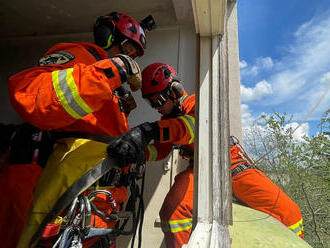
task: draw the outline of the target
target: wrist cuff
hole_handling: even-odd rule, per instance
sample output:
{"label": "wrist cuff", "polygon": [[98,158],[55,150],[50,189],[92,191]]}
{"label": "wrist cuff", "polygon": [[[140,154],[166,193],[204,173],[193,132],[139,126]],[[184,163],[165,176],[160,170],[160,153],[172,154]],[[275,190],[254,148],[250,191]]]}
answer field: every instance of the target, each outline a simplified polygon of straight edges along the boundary
{"label": "wrist cuff", "polygon": [[122,84],[123,83],[127,82],[127,75],[126,73],[120,65],[119,67],[119,64],[113,60],[111,59],[110,59],[111,61],[116,67],[119,72],[121,80]]}

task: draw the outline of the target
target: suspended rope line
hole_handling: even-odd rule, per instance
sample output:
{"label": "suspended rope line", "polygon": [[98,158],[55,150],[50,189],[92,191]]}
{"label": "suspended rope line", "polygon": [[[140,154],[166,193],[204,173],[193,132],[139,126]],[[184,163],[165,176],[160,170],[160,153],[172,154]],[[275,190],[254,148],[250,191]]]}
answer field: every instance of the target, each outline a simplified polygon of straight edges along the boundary
{"label": "suspended rope line", "polygon": [[[299,125],[290,132],[290,135],[293,135],[297,129],[309,119],[309,118],[313,113],[319,106],[324,99],[328,92],[330,88],[330,83],[327,89],[326,89],[317,102],[314,106],[305,117],[299,124]],[[262,160],[279,146],[277,145],[276,145],[266,153],[264,154],[255,161],[256,164]]]}

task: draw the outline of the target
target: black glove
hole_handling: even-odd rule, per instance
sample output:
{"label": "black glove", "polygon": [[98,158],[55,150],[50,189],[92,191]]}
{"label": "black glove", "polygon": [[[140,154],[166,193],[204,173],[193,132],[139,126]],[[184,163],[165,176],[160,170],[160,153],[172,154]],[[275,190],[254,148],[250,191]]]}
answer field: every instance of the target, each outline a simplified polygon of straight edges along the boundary
{"label": "black glove", "polygon": [[118,166],[123,167],[133,163],[145,163],[145,149],[152,139],[159,139],[159,127],[156,122],[152,123],[146,122],[130,130],[122,135],[118,138],[111,142],[107,148],[107,152],[109,156],[116,159]]}

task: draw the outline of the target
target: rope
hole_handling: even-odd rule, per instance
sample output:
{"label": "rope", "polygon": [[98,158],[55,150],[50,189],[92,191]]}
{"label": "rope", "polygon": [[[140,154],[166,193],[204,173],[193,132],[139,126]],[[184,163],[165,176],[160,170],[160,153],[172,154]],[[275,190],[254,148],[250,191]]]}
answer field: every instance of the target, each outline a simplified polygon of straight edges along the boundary
{"label": "rope", "polygon": [[[305,117],[299,124],[295,129],[294,128],[290,134],[291,135],[293,135],[298,128],[307,121],[312,114],[319,106],[324,99],[328,92],[330,88],[330,85],[324,92],[317,102],[314,106]],[[256,163],[260,162],[262,160],[279,146],[277,145],[276,145],[266,153],[257,159],[255,162]]]}
{"label": "rope", "polygon": [[[308,113],[305,117],[299,124],[298,126],[291,131],[290,135],[293,135],[298,128],[307,121],[312,114],[319,106],[324,99],[328,92],[330,88],[330,85],[321,96],[314,106]],[[239,144],[239,143],[237,139],[237,144],[239,145],[242,150],[244,154],[252,163],[254,165],[259,162],[278,147],[278,145],[275,146],[266,153],[260,157],[254,162],[252,160],[246,153],[243,147]],[[262,220],[267,219],[271,217],[271,215],[267,215],[269,216],[265,216],[265,217],[248,220],[238,220],[232,222],[250,222]],[[276,202],[277,204],[278,197],[271,209],[271,210],[274,209]]]}

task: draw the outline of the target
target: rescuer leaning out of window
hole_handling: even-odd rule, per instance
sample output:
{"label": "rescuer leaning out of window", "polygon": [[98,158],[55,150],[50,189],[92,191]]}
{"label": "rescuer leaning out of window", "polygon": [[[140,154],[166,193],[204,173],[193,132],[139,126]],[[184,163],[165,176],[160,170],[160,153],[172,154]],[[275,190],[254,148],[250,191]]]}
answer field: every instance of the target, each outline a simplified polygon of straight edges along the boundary
{"label": "rescuer leaning out of window", "polygon": [[[70,132],[63,136],[68,139],[61,139],[61,144],[66,144],[66,149],[71,150],[79,147],[75,141],[68,141],[71,132],[80,132],[112,136],[117,137],[129,130],[127,115],[136,105],[130,91],[121,86],[127,82],[131,90],[135,91],[141,88],[141,73],[138,65],[133,59],[144,54],[146,43],[145,33],[141,23],[123,13],[112,12],[98,18],[94,26],[94,34],[95,44],[87,42],[65,43],[59,43],[50,48],[40,59],[37,65],[14,75],[9,80],[9,94],[12,105],[22,118],[37,130],[32,130],[26,137],[33,139],[32,146],[26,150],[26,141],[15,142],[22,145],[10,148],[19,152],[23,150],[31,151],[23,162],[17,157],[11,157],[12,163],[1,169],[0,176],[0,181],[2,189],[0,209],[0,238],[2,247],[16,247],[17,241],[21,235],[19,247],[28,247],[29,240],[34,231],[30,221],[33,216],[27,221],[28,210],[35,196],[33,207],[38,205],[37,201],[48,195],[57,196],[47,193],[47,190],[66,187],[61,181],[63,177],[79,176],[75,171],[75,165],[70,170],[71,175],[66,175],[56,172],[49,172],[50,163],[56,165],[61,158],[58,154],[57,145],[46,167],[43,169],[51,151],[46,154],[41,150],[47,140],[47,131],[51,130],[57,133]],[[118,207],[122,201],[126,201],[126,187],[108,188],[117,197]],[[114,223],[107,223],[93,215],[92,222],[102,227],[111,227]],[[101,180],[105,187],[111,187],[105,180]],[[20,235],[26,222],[24,234]]]}
{"label": "rescuer leaning out of window", "polygon": [[[130,130],[114,141],[110,143],[107,150],[110,157],[118,158],[118,163],[122,166],[144,160],[149,161],[162,160],[169,154],[174,146],[180,146],[180,155],[189,160],[190,164],[188,168],[176,176],[175,181],[164,201],[160,213],[161,222],[167,247],[180,247],[188,242],[191,233],[192,223],[193,191],[193,164],[195,113],[195,95],[188,96],[180,80],[175,77],[176,72],[171,66],[161,63],[155,63],[146,67],[142,73],[142,96],[156,110],[162,115],[161,120],[151,123],[146,122]],[[246,158],[239,144],[232,138],[230,147],[231,155],[232,189],[236,197],[250,207],[264,212],[274,217],[290,228],[294,232],[303,238],[302,216],[298,206],[262,172],[254,167]]]}

